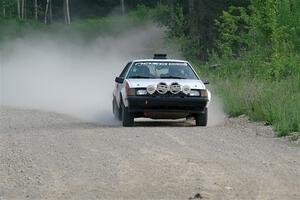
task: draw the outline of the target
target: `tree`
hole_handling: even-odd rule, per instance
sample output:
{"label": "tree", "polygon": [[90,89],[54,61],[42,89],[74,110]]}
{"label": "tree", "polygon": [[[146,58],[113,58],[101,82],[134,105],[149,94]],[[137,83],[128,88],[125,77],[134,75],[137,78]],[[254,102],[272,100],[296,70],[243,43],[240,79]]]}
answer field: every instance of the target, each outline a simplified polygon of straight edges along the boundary
{"label": "tree", "polygon": [[24,19],[25,15],[25,5],[26,1],[25,0],[21,0],[21,18]]}
{"label": "tree", "polygon": [[53,20],[53,8],[52,3],[53,5],[52,0],[50,0],[49,5],[49,20],[51,24]]}
{"label": "tree", "polygon": [[2,5],[2,13],[3,17],[6,17],[6,2],[3,0]]}
{"label": "tree", "polygon": [[194,0],[189,0],[189,29],[191,34],[192,34],[196,31],[193,29],[195,29],[194,24],[194,20],[193,16],[194,18],[194,14],[195,8],[194,7],[195,5]]}
{"label": "tree", "polygon": [[65,22],[67,24],[71,24],[70,11],[70,5],[69,0],[64,0],[64,7],[63,5],[64,10]]}
{"label": "tree", "polygon": [[47,24],[48,22],[48,16],[49,4],[50,0],[47,0],[46,3],[45,16],[44,23]]}
{"label": "tree", "polygon": [[18,18],[21,19],[21,0],[17,0],[17,10]]}
{"label": "tree", "polygon": [[125,15],[125,4],[124,0],[121,0],[121,7],[122,15]]}
{"label": "tree", "polygon": [[38,1],[36,0],[34,0],[34,10],[35,20],[38,20]]}

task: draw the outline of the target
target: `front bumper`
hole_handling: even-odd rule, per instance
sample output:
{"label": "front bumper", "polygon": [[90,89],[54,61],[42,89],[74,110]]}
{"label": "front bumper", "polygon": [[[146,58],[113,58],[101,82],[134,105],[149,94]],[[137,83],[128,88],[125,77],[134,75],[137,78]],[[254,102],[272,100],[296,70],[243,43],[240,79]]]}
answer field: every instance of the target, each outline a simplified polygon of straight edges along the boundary
{"label": "front bumper", "polygon": [[177,96],[131,96],[126,99],[128,100],[129,112],[180,112],[193,114],[198,113],[202,113],[207,105],[208,101],[209,101],[207,97],[199,97]]}

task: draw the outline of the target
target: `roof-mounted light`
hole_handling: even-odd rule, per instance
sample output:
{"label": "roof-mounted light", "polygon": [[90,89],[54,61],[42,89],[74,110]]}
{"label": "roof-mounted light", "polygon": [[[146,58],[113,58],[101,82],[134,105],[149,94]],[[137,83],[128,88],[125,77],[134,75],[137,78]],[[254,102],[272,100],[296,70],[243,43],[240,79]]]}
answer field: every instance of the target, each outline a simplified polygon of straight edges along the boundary
{"label": "roof-mounted light", "polygon": [[167,59],[167,54],[154,54],[154,58],[152,59]]}

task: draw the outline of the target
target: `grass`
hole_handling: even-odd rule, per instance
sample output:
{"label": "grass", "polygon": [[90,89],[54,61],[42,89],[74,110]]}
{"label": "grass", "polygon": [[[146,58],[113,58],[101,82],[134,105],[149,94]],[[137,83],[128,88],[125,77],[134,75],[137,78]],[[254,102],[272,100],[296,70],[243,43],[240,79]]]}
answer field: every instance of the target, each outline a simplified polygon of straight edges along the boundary
{"label": "grass", "polygon": [[[221,97],[223,99],[225,112],[231,117],[236,117],[240,115],[245,114],[250,117],[253,121],[262,121],[273,126],[278,135],[281,136],[295,135],[300,136],[300,77],[298,73],[293,73],[277,78],[270,78],[268,67],[270,65],[270,69],[274,69],[274,63],[270,62],[266,62],[263,56],[255,56],[255,54],[249,54],[239,59],[213,59],[212,63],[222,63],[220,68],[216,70],[208,70],[208,66],[206,66],[204,71],[208,77],[212,80],[214,89]],[[291,65],[294,67],[300,67],[295,64],[295,59],[283,61],[286,66]]]}
{"label": "grass", "polygon": [[228,77],[229,78],[215,80],[215,87],[217,91],[222,97],[224,102],[225,110],[230,116],[235,117],[244,114],[248,115],[252,120],[259,121],[264,121],[269,124],[273,125],[279,136],[284,136],[294,132],[299,132],[300,124],[300,91],[299,80],[285,80],[277,82],[272,82],[263,80],[238,78]]}

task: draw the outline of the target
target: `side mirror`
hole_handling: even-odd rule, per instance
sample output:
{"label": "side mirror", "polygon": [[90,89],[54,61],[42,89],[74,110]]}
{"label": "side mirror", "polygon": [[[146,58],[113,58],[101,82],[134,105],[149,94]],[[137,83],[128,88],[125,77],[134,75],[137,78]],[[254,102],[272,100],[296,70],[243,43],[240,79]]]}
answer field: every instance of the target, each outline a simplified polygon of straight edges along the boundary
{"label": "side mirror", "polygon": [[206,85],[210,84],[210,82],[208,81],[204,81],[202,82]]}
{"label": "side mirror", "polygon": [[118,83],[122,84],[124,82],[124,78],[118,77],[116,77],[115,80],[116,83]]}

